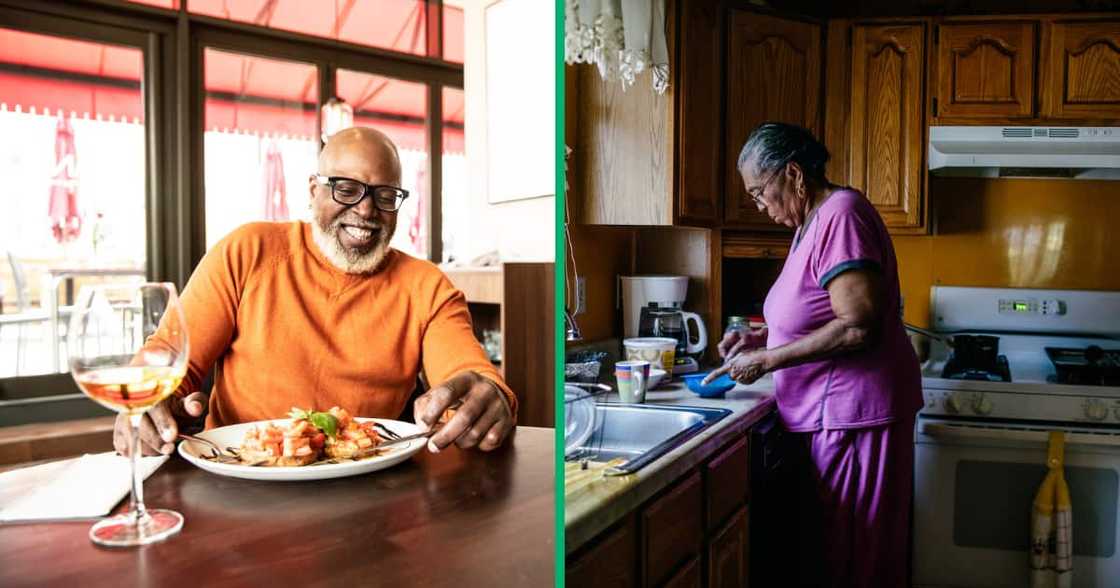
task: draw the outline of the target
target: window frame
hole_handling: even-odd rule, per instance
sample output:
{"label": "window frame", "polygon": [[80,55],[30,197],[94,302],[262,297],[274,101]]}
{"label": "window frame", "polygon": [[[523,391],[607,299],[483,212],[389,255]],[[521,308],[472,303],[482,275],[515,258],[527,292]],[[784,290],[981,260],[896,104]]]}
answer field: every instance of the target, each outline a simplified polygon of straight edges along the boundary
{"label": "window frame", "polygon": [[[427,91],[427,115],[425,125],[428,153],[426,197],[422,214],[428,228],[428,258],[437,263],[442,262],[442,88],[464,89],[464,65],[442,60],[442,0],[427,0],[427,52],[438,56],[420,56],[190,13],[184,0],[174,10],[119,0],[74,0],[69,3],[44,2],[29,6],[19,0],[0,0],[0,27],[29,32],[134,47],[143,51],[142,93],[144,100],[146,156],[147,256],[146,271],[149,280],[174,282],[181,290],[206,251],[203,138],[204,128],[203,53],[207,48],[315,64],[319,77],[319,110],[334,93],[335,71],[340,68],[425,84]],[[0,408],[47,400],[67,400],[81,394],[69,373],[0,378]],[[108,413],[90,401],[90,413],[66,418],[84,418]],[[48,420],[31,418],[27,423]]]}

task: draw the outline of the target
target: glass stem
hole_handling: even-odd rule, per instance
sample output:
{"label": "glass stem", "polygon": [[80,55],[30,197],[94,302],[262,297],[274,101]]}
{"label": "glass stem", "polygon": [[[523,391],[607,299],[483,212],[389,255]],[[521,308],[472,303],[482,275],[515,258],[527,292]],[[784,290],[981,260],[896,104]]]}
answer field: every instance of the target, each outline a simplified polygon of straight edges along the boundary
{"label": "glass stem", "polygon": [[131,433],[130,438],[130,457],[132,481],[130,500],[130,511],[137,523],[148,517],[143,500],[143,477],[139,467],[140,456],[142,452],[142,448],[140,440],[140,427],[143,417],[143,413],[129,415]]}

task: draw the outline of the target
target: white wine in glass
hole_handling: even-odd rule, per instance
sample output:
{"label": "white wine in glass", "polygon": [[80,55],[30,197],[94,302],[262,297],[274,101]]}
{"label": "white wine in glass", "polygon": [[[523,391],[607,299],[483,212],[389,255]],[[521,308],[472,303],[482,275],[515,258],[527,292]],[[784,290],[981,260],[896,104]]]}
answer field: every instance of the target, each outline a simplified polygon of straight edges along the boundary
{"label": "white wine in glass", "polygon": [[89,538],[96,544],[117,547],[137,546],[159,541],[177,533],[183,526],[183,516],[171,510],[148,509],[143,502],[142,477],[137,467],[141,452],[139,429],[145,412],[172,394],[178,387],[186,372],[189,349],[187,328],[174,284],[133,282],[82,287],[72,313],[67,340],[70,371],[80,389],[93,400],[128,417],[131,427],[129,442],[132,477],[130,509],[126,513],[104,519],[90,529]]}

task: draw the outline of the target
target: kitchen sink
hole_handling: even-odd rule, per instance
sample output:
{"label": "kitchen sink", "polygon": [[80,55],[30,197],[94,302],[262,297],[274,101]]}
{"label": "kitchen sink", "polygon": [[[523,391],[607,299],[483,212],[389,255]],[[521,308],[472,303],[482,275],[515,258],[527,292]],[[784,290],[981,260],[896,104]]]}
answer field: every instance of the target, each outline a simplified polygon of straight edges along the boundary
{"label": "kitchen sink", "polygon": [[608,468],[603,472],[607,475],[621,475],[633,473],[668,452],[679,446],[709,426],[731,414],[731,410],[692,407],[602,403],[596,405],[596,429],[585,443],[576,448],[566,458],[570,460],[587,459],[598,462],[606,462],[619,458],[626,459],[624,463]]}

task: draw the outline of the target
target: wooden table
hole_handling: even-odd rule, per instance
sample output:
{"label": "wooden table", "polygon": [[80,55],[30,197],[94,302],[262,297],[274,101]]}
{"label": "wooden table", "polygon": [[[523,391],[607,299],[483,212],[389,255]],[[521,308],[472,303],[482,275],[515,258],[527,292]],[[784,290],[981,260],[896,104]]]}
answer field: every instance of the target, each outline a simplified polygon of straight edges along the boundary
{"label": "wooden table", "polygon": [[491,453],[450,448],[438,454],[423,453],[396,467],[360,476],[313,482],[260,482],[222,477],[199,470],[176,455],[145,483],[145,500],[149,506],[171,508],[185,515],[183,532],[163,542],[135,549],[116,550],[95,547],[86,536],[92,521],[0,526],[0,586],[184,586],[201,587],[224,586],[456,586],[551,586],[554,578],[554,430],[521,426],[505,446]]}

